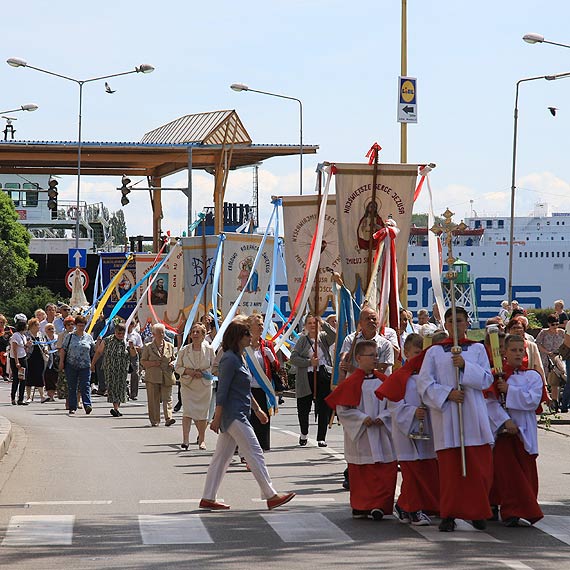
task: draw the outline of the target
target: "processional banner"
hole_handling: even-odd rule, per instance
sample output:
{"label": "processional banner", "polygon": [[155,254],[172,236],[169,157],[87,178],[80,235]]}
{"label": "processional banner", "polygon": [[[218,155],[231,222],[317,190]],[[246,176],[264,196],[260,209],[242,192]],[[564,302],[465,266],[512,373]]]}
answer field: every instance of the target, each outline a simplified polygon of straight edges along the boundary
{"label": "processional banner", "polygon": [[[400,296],[404,300],[407,289],[407,248],[412,215],[413,199],[418,172],[418,164],[378,164],[375,204],[373,202],[373,179],[374,165],[362,164],[343,164],[335,163],[336,215],[338,222],[338,236],[343,278],[345,284],[352,292],[356,291],[359,285],[366,291],[370,240],[370,220],[374,220],[372,231],[374,233],[383,227],[385,221],[390,217],[395,221],[399,229],[396,241],[396,251]],[[372,248],[376,249],[377,243],[372,239]]]}
{"label": "processional banner", "polygon": [[[107,318],[121,297],[131,290],[136,284],[136,266],[134,257],[128,264],[122,274],[120,279],[114,288],[103,310]],[[124,253],[100,253],[101,260],[102,278],[103,288],[106,288],[121,269],[127,259]],[[124,305],[117,314],[126,320],[135,308],[136,304],[136,299],[134,294]]]}
{"label": "processional banner", "polygon": [[182,238],[183,263],[184,267],[183,273],[184,277],[184,304],[186,313],[191,309],[203,285],[205,280],[207,280],[205,292],[200,301],[200,306],[197,313],[198,317],[204,315],[212,306],[212,292],[213,274],[211,271],[212,264],[215,260],[215,254],[219,238],[213,235],[204,236],[195,236]]}
{"label": "processional banner", "polygon": [[268,237],[261,252],[258,264],[248,282],[263,236],[255,234],[226,233],[226,238],[223,244],[223,263],[221,271],[221,311],[223,316],[227,315],[241,291],[245,291],[239,306],[241,314],[250,315],[254,312],[262,312],[266,306],[265,297],[270,283],[273,263],[273,237]]}
{"label": "processional banner", "polygon": [[[170,257],[159,270],[150,289],[150,296],[152,307],[157,318],[161,321],[175,328],[179,328],[180,324],[184,321],[184,274],[183,251],[182,247],[177,247]],[[167,256],[163,253],[158,260],[155,254],[146,254],[136,253],[136,269],[137,281],[141,280],[153,267]],[[154,321],[148,302],[148,292],[142,300],[141,298],[148,285],[148,279],[139,288],[137,296],[140,306],[138,313],[139,322],[144,323],[149,319]]]}
{"label": "processional banner", "polygon": [[[315,195],[309,196],[290,196],[282,197],[285,250],[285,258],[287,270],[287,281],[290,307],[292,306],[302,281],[308,259],[312,241],[316,231],[319,208],[319,198]],[[321,314],[326,310],[328,303],[333,301],[332,273],[328,269],[341,272],[336,205],[335,196],[329,196],[327,201],[322,245],[320,254],[319,289],[319,306],[315,307],[315,297],[316,279],[309,300],[309,304],[312,311]]]}

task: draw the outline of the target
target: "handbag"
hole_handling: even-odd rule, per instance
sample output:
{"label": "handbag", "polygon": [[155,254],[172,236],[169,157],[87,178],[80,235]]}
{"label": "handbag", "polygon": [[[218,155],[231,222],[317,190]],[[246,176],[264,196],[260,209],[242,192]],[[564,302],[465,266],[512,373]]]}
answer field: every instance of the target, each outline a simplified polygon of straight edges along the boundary
{"label": "handbag", "polygon": [[564,360],[569,360],[570,358],[570,346],[565,345],[567,344],[563,344],[558,348],[557,352],[560,357]]}

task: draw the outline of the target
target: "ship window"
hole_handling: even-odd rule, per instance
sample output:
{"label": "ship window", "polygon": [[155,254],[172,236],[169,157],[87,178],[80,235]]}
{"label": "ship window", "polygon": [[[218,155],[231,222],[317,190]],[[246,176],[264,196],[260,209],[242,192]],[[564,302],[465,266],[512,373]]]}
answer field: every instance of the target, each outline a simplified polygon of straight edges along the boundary
{"label": "ship window", "polygon": [[522,256],[522,252],[519,252],[519,258],[523,257]]}
{"label": "ship window", "polygon": [[540,257],[543,258],[544,256],[544,252],[540,252]]}
{"label": "ship window", "polygon": [[504,227],[504,220],[498,220],[498,227],[499,229],[503,229]]}
{"label": "ship window", "polygon": [[472,252],[469,254],[472,256],[474,256],[474,253]]}
{"label": "ship window", "polygon": [[554,238],[555,237],[551,236],[551,240],[554,240]]}
{"label": "ship window", "polygon": [[565,223],[566,222],[562,221],[562,225],[565,225]]}
{"label": "ship window", "polygon": [[477,229],[481,228],[481,221],[479,220],[475,220],[475,226],[474,224],[475,229]]}
{"label": "ship window", "polygon": [[424,251],[423,256],[426,257],[426,253]]}
{"label": "ship window", "polygon": [[556,225],[559,225],[559,221],[558,222],[557,220]]}
{"label": "ship window", "polygon": [[553,264],[553,269],[556,270],[562,270],[563,268],[563,264],[560,264],[557,263]]}
{"label": "ship window", "polygon": [[482,252],[482,256],[485,256],[485,252]]}
{"label": "ship window", "polygon": [[497,254],[497,252],[494,252],[494,256],[498,255]]}
{"label": "ship window", "polygon": [[527,235],[526,240],[527,241],[529,241],[529,237]]}
{"label": "ship window", "polygon": [[541,237],[537,236],[537,241],[541,239],[539,238]]}
{"label": "ship window", "polygon": [[555,252],[557,253],[556,257],[559,258],[560,256],[560,252],[558,251],[559,252]]}
{"label": "ship window", "polygon": [[492,220],[486,220],[486,227],[488,228],[492,228]]}
{"label": "ship window", "polygon": [[548,259],[549,255],[549,252],[546,252],[546,256]]}
{"label": "ship window", "polygon": [[20,193],[19,191],[20,187],[20,183],[5,183],[5,189],[8,190],[8,194],[13,201],[15,206],[18,207],[20,204]]}
{"label": "ship window", "polygon": [[547,221],[546,224],[549,225],[550,225],[550,221]]}
{"label": "ship window", "polygon": [[527,253],[525,250],[524,255],[524,257],[527,258]]}
{"label": "ship window", "polygon": [[24,183],[23,188],[25,191],[25,207],[38,207],[38,202],[39,197],[38,188],[39,188],[38,184],[28,183]]}

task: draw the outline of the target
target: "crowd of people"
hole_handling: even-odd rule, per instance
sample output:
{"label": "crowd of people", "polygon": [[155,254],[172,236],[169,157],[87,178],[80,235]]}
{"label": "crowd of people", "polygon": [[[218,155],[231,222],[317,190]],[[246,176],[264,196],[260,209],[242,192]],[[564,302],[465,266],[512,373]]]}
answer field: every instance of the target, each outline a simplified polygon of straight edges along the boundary
{"label": "crowd of people", "polygon": [[[415,324],[410,313],[402,308],[398,331],[383,325],[376,309],[365,305],[360,312],[357,331],[345,338],[341,347],[339,385],[333,389],[331,380],[336,321],[309,314],[290,355],[289,365],[294,372],[300,448],[308,445],[311,410],[314,405],[318,446],[324,447],[333,412],[344,429],[344,450],[348,465],[343,486],[349,490],[353,517],[379,520],[391,511],[400,522],[428,526],[431,514],[441,516],[440,531],[453,532],[456,518],[469,519],[477,529],[485,528],[487,520],[501,518],[508,527],[534,523],[543,516],[538,505],[536,410],[546,399],[546,381],[556,406],[559,394],[549,366],[570,333],[558,328],[565,320],[558,311],[548,317],[549,326],[535,340],[525,332],[529,322],[523,314],[513,312],[488,321],[496,326],[501,343],[502,373],[493,375],[490,347],[467,340],[468,314],[462,307],[445,313],[443,328],[422,309]],[[295,494],[276,492],[268,472],[263,453],[271,448],[269,422],[274,404],[266,385],[278,393],[277,380],[282,378],[283,357],[263,335],[263,315],[238,316],[229,323],[217,355],[209,344],[214,334],[209,316],[192,326],[186,345],[179,347],[162,323],[154,324],[145,340],[137,323],[114,322],[103,337],[104,319],[96,323],[91,334],[86,332],[87,320],[82,315],[71,316],[68,305],[49,305],[29,319],[17,314],[12,328],[0,314],[0,353],[7,354],[1,374],[10,376],[12,405],[30,405],[37,390],[40,403],[62,399],[71,417],[82,407],[86,415],[93,411],[92,394],[106,395],[112,417],[122,417],[121,403],[138,398],[139,379],[144,378],[150,426],[158,427],[162,420],[167,428],[176,422],[172,411],[182,409],[182,450],[189,449],[191,424],[196,424],[198,449],[206,450],[206,426],[218,435],[199,508],[224,511],[230,507],[215,496],[235,451],[255,477],[270,510],[293,500]],[[398,465],[403,478],[400,496],[395,498]],[[179,403],[173,408],[173,386],[179,384]],[[559,410],[565,412],[569,404],[565,388]],[[454,325],[458,334],[457,345],[451,337]]]}

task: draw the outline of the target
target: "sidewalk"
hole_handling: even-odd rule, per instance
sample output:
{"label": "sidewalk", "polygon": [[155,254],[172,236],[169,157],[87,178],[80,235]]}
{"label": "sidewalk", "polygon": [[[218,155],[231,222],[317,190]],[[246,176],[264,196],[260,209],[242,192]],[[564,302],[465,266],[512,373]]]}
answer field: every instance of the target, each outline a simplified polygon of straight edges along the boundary
{"label": "sidewalk", "polygon": [[0,415],[0,461],[8,451],[12,436],[12,425],[10,421],[4,417]]}

